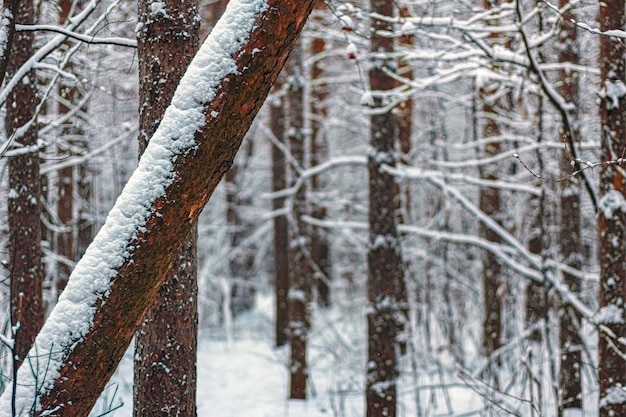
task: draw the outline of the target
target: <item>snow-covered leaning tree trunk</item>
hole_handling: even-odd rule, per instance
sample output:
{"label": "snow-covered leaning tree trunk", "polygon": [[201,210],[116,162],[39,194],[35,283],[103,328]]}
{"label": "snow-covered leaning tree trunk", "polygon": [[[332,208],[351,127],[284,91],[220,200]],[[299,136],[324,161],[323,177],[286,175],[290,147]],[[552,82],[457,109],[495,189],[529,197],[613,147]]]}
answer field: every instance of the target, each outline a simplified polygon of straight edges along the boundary
{"label": "snow-covered leaning tree trunk", "polygon": [[[626,174],[622,165],[603,164],[600,175],[600,192],[601,198],[598,216],[600,268],[599,312],[598,316],[599,334],[599,417],[626,416],[626,394],[623,388],[626,384],[626,364],[622,339],[625,335],[624,310],[626,267],[626,253],[623,248],[626,237]],[[624,81],[626,73],[624,58],[625,48],[621,39],[600,35],[600,54],[599,59],[601,80],[600,109],[602,162],[608,162],[623,158],[626,152],[626,106]],[[598,20],[602,31],[622,29],[625,23],[625,0],[600,0]]]}
{"label": "snow-covered leaning tree trunk", "polygon": [[[197,306],[197,227],[193,227],[182,248],[136,334],[134,359],[133,410],[135,416],[158,416],[181,415],[192,417],[196,415],[196,360],[198,321]],[[196,0],[138,0],[139,29],[137,33],[139,67],[140,115],[139,151],[143,152],[162,119],[165,112],[186,69],[197,51],[200,19]]]}
{"label": "snow-covered leaning tree trunk", "polygon": [[[27,415],[34,406],[39,414],[79,417],[87,415],[118,364],[131,339],[214,189],[230,166],[245,134],[261,106],[313,7],[315,0],[237,0],[230,3],[225,13],[190,65],[135,171],[109,215],[104,225],[72,273],[67,286],[29,353],[30,364],[18,369],[17,415]],[[0,416],[10,416],[11,389],[0,396]]]}

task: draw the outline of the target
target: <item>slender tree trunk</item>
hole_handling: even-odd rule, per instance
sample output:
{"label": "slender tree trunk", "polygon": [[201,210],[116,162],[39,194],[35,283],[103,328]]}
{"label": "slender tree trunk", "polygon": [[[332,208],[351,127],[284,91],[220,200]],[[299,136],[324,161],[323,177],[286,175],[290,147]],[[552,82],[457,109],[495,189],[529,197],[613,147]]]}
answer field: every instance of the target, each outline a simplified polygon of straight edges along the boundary
{"label": "slender tree trunk", "polygon": [[[11,281],[10,285],[11,323],[14,328],[14,349],[15,365],[19,366],[24,360],[44,322],[44,311],[42,289],[43,275],[41,241],[41,182],[39,172],[39,151],[36,149],[22,155],[11,157],[8,162],[9,178],[8,213],[10,260]],[[7,100],[5,126],[8,138],[15,134],[12,141],[25,147],[37,145],[37,127],[34,119],[38,103],[35,72],[31,70],[11,92]],[[34,37],[32,32],[21,32],[14,35],[7,69],[7,76],[12,77],[22,65],[32,56]],[[16,11],[15,20],[17,24],[34,24],[34,10],[32,0],[21,0]],[[22,131],[21,128],[32,122],[31,126]]]}
{"label": "slender tree trunk", "polygon": [[[626,275],[626,253],[623,248],[626,237],[626,180],[622,166],[603,164],[600,175],[600,192],[601,198],[598,216],[600,257],[599,330],[599,417],[605,417],[626,415],[626,396],[623,388],[626,384],[626,362],[623,358],[623,345],[618,339],[626,336],[626,331],[623,302],[626,297],[625,283]],[[607,162],[623,158],[626,153],[626,101],[624,97],[625,66],[624,61],[625,48],[621,40],[607,36],[600,36],[600,63],[601,83],[600,106],[602,161]],[[599,16],[600,30],[605,31],[623,28],[626,22],[624,10],[624,0],[608,0],[599,2]]]}
{"label": "slender tree trunk", "polygon": [[[133,395],[135,416],[168,416],[175,415],[196,416],[196,356],[198,323],[197,306],[197,227],[193,227],[159,290],[136,335]],[[139,148],[142,153],[162,120],[164,111],[169,105],[182,76],[196,53],[198,45],[199,18],[196,0],[168,0],[164,2],[152,0],[140,0],[137,5],[141,29],[138,33],[138,46],[140,89],[140,126]]]}
{"label": "slender tree trunk", "polygon": [[[400,241],[396,225],[396,196],[397,184],[393,176],[381,170],[383,165],[395,166],[395,162],[398,118],[391,111],[379,114],[373,113],[370,120],[370,153],[368,157],[369,189],[369,224],[368,281],[367,285],[369,306],[367,315],[368,337],[368,356],[366,380],[366,417],[392,417],[396,416],[397,379],[399,375],[398,362],[396,353],[400,311],[398,297],[403,280],[403,263],[401,254]],[[382,34],[393,32],[393,25],[378,19],[373,19],[370,49],[375,55],[373,65],[369,73],[369,82],[374,100],[373,107],[377,109],[384,106],[385,100],[384,95],[395,87],[395,81],[384,73],[385,68],[392,70],[395,66],[391,54],[394,50],[393,38]],[[391,0],[371,0],[370,5],[372,12],[384,16],[394,16],[395,3]]]}
{"label": "slender tree trunk", "polygon": [[[288,305],[289,321],[290,367],[290,399],[306,399],[307,395],[306,389],[308,376],[307,353],[307,339],[310,328],[309,305],[311,301],[312,270],[309,263],[310,245],[310,238],[307,225],[301,218],[308,213],[306,188],[303,184],[294,196],[293,211],[293,223],[290,249]],[[287,136],[294,162],[301,168],[305,167],[304,92],[304,83],[302,46],[299,42],[293,50],[285,69],[288,80],[287,84],[288,88],[287,93],[288,117]],[[299,174],[294,171],[293,180],[295,182]]]}
{"label": "slender tree trunk", "polygon": [[[493,354],[502,344],[503,331],[502,322],[502,298],[501,289],[503,285],[502,266],[496,256],[490,252],[483,252],[482,256],[483,272],[483,296],[484,304],[483,345],[486,356],[490,360]],[[492,80],[481,86],[479,93],[483,116],[482,135],[483,139],[496,138],[484,144],[483,155],[487,158],[492,157],[500,153],[501,147],[498,136],[502,133],[500,127],[496,120],[502,104],[496,96],[501,86],[498,81]],[[487,215],[498,220],[501,213],[501,198],[499,189],[495,188],[482,187],[479,194],[479,207]],[[489,165],[480,168],[480,178],[488,180],[497,180],[499,176],[498,167],[494,165]],[[496,243],[502,242],[500,236],[493,231],[481,222],[479,234],[488,241]],[[489,36],[493,43],[505,44],[506,40],[498,33]],[[483,0],[483,7],[487,9],[502,4],[501,0],[493,1]]]}
{"label": "slender tree trunk", "polygon": [[[274,253],[275,299],[275,343],[277,347],[283,346],[288,340],[289,317],[288,310],[289,270],[289,233],[288,220],[284,213],[274,217],[274,237],[273,241]],[[274,98],[270,105],[270,128],[275,140],[285,146],[285,126],[286,120],[284,100],[282,93],[285,75],[283,70],[279,76],[274,86]],[[277,192],[286,188],[287,183],[286,160],[284,152],[277,144],[272,144],[271,148],[272,168],[272,191]],[[277,197],[272,200],[272,207],[274,211],[284,210],[285,197]]]}
{"label": "slender tree trunk", "polygon": [[[320,81],[324,76],[324,68],[321,56],[326,48],[326,41],[320,34],[311,40],[311,50],[314,60],[311,70],[311,131],[310,152],[311,166],[315,166],[323,162],[328,156],[328,144],[324,127],[327,116],[326,101],[328,94],[328,85]],[[314,265],[317,285],[318,304],[323,307],[329,307],[331,303],[331,283],[330,244],[326,230],[322,228],[311,227],[311,260]],[[314,176],[311,180],[311,192],[314,197],[311,200],[311,216],[322,221],[326,216],[326,207],[314,196],[323,190],[323,183],[319,176]],[[328,13],[328,9],[324,1],[318,0],[316,7],[316,18],[321,22]]]}
{"label": "slender tree trunk", "polygon": [[[56,273],[55,284],[58,297],[65,287],[72,268],[72,263],[77,259],[75,240],[75,231],[77,222],[75,221],[74,206],[75,166],[70,166],[58,170],[57,191],[57,230],[55,234],[56,254],[60,259],[56,263]],[[76,139],[83,135],[78,123],[70,118],[61,128],[60,141],[57,145],[57,153],[60,160],[72,156],[72,149],[78,145]],[[58,107],[59,116],[65,115],[72,111],[72,107],[77,101],[78,91],[63,78],[58,87],[59,102]],[[73,4],[73,0],[63,0],[58,2],[59,10],[58,24],[64,25],[69,17]],[[68,63],[64,70],[71,72],[72,64]],[[66,43],[62,48],[67,52],[70,44]]]}
{"label": "slender tree trunk", "polygon": [[[582,381],[581,377],[582,355],[582,340],[579,333],[581,321],[579,313],[569,305],[563,305],[559,313],[560,329],[559,344],[561,359],[559,378],[560,395],[559,404],[559,416],[563,417],[566,410],[582,413]],[[560,250],[563,261],[570,267],[577,269],[582,268],[581,241],[581,221],[580,198],[581,188],[579,178],[573,175],[560,183]],[[570,113],[575,131],[571,132],[564,126],[561,130],[561,139],[567,144],[579,142],[578,120],[579,94],[579,76],[577,71],[559,71],[558,91],[567,102],[574,106]],[[577,38],[576,14],[570,9],[561,18],[561,32],[557,45],[560,62],[568,62],[572,64],[578,64],[580,60],[579,47]],[[564,271],[564,282],[574,294],[580,294],[581,288],[579,279]],[[571,172],[571,156],[563,152],[560,162],[562,172],[567,173]],[[564,8],[570,0],[560,0],[559,7]]]}

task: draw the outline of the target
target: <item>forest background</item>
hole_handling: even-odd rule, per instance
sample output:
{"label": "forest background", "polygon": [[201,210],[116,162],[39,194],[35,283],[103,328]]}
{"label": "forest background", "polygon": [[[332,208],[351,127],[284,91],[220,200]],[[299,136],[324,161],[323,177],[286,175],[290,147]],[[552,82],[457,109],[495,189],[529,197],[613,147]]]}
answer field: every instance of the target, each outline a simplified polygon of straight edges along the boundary
{"label": "forest background", "polygon": [[[346,398],[374,404],[370,396],[393,396],[400,414],[436,415],[620,415],[626,406],[624,299],[626,189],[622,165],[625,150],[624,3],[585,1],[452,1],[332,2],[318,3],[289,61],[248,133],[234,162],[197,223],[197,305],[199,329],[213,343],[254,337],[263,347],[290,344],[290,351],[273,350],[289,377],[289,387],[275,387],[293,399],[315,396],[310,380],[319,362],[332,361],[324,380],[329,394],[323,407],[339,415],[360,414],[354,407],[337,406]],[[141,30],[151,16],[175,15],[166,2],[148,1],[138,15],[136,2],[121,0],[106,2],[34,2],[30,11],[32,22],[18,24],[16,33],[31,36],[32,50],[22,64],[10,60],[1,95],[7,135],[1,146],[2,271],[0,297],[3,328],[2,389],[11,390],[17,335],[15,316],[27,328],[30,316],[20,309],[31,293],[12,297],[9,284],[20,268],[41,264],[42,315],[51,311],[72,269],[93,238],[136,166],[142,132],[138,111],[144,101],[139,88]],[[30,179],[39,184],[40,196],[25,202],[41,230],[39,249],[25,249],[21,259],[9,215]],[[227,2],[200,1],[201,39],[211,30]],[[393,366],[380,374],[368,369],[373,352],[388,354]],[[37,179],[15,169],[25,155],[37,159]],[[26,102],[24,94],[35,94],[33,113],[14,126]],[[306,363],[306,351],[322,352],[315,361]],[[32,87],[29,93],[14,92],[15,85]],[[469,391],[479,399],[467,407]]]}

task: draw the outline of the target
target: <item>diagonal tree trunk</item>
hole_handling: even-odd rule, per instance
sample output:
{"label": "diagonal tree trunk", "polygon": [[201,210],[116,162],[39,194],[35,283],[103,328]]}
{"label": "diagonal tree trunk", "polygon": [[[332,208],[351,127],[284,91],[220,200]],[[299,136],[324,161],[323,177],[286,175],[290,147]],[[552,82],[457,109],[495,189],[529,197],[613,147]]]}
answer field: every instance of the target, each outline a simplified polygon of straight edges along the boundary
{"label": "diagonal tree trunk", "polygon": [[[37,401],[39,409],[60,416],[82,417],[87,415],[118,364],[165,277],[191,232],[204,205],[231,164],[245,134],[285,61],[316,1],[262,0],[231,1],[226,12],[190,65],[139,164],[108,217],[104,225],[73,272],[67,286],[29,353],[35,367],[21,366],[18,373],[17,415],[26,415]],[[0,416],[10,416],[11,392],[5,392],[0,398]]]}
{"label": "diagonal tree trunk", "polygon": [[[136,335],[133,391],[135,416],[145,416],[196,415],[196,356],[198,323],[197,304],[197,227],[193,227],[159,290]],[[165,112],[186,69],[196,53],[198,46],[199,19],[197,0],[170,0],[166,1],[140,0],[138,4],[139,23],[141,28],[138,34],[140,117],[139,151],[143,152],[162,119]]]}
{"label": "diagonal tree trunk", "polygon": [[[22,155],[11,157],[8,162],[9,178],[8,214],[11,280],[10,287],[11,323],[14,328],[14,356],[16,367],[23,362],[35,339],[44,321],[44,311],[42,289],[43,274],[41,240],[42,236],[40,219],[41,211],[41,181],[39,173],[39,151],[36,147],[38,140],[36,122],[25,128],[34,119],[38,102],[35,75],[32,70],[11,92],[7,101],[5,127],[8,138],[14,135],[13,142],[25,147],[32,146],[36,149]],[[18,33],[14,37],[6,74],[10,77],[33,55],[33,33]],[[34,24],[34,7],[32,1],[24,0],[20,2],[14,18],[18,24]]]}
{"label": "diagonal tree trunk", "polygon": [[[392,70],[395,66],[393,59],[394,43],[392,37],[386,36],[381,32],[392,33],[393,25],[380,19],[373,18],[370,51],[374,54],[373,65],[369,73],[369,82],[374,100],[373,105],[374,111],[370,120],[370,153],[368,157],[369,189],[369,240],[367,289],[369,306],[367,316],[368,340],[368,356],[366,380],[366,417],[392,417],[396,415],[397,380],[399,375],[398,360],[396,355],[400,311],[398,295],[404,278],[399,234],[396,225],[396,197],[397,183],[392,175],[381,170],[383,165],[395,166],[398,118],[390,111],[383,112],[379,109],[385,105],[385,95],[396,86],[395,80],[386,74],[384,70]],[[371,12],[384,16],[393,16],[395,6],[393,0],[370,0]]]}
{"label": "diagonal tree trunk", "polygon": [[[623,166],[603,164],[600,174],[600,193],[601,197],[598,216],[600,256],[600,280],[599,303],[600,310],[598,315],[599,333],[598,351],[599,355],[599,417],[626,416],[626,396],[623,391],[626,384],[626,362],[624,358],[624,346],[620,340],[626,335],[626,326],[624,322],[624,300],[626,296],[626,253],[623,248],[626,237],[626,177]],[[625,48],[623,42],[619,39],[607,36],[600,36],[600,79],[601,83],[600,106],[602,162],[615,161],[626,156],[626,101],[624,96],[626,72],[624,58]],[[626,22],[624,7],[624,0],[606,0],[599,2],[599,22],[601,31],[622,29]]]}

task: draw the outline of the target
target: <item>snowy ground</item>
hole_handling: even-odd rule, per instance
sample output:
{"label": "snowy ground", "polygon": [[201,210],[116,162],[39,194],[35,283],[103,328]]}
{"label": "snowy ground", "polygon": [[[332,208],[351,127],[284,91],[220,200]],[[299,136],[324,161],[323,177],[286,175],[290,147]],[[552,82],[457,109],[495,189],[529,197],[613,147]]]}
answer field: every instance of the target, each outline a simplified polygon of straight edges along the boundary
{"label": "snowy ground", "polygon": [[[230,333],[222,329],[200,331],[198,358],[198,415],[226,417],[273,417],[278,416],[301,417],[355,417],[364,415],[363,383],[364,351],[364,324],[357,319],[362,314],[344,308],[321,312],[317,310],[310,343],[309,358],[312,374],[308,401],[287,401],[288,376],[286,367],[288,350],[273,348],[272,299],[261,297],[255,311],[239,317],[233,324]],[[403,378],[399,387],[401,399],[398,416],[415,416],[418,406],[423,416],[446,415],[477,415],[472,412],[482,408],[483,404],[479,396],[465,387],[441,376],[427,380],[412,378],[408,372]],[[115,407],[120,406],[106,416],[130,417],[132,413],[132,350],[129,350],[119,368],[92,414],[98,416]],[[415,385],[424,387],[416,397]],[[445,390],[440,389],[445,384]]]}

